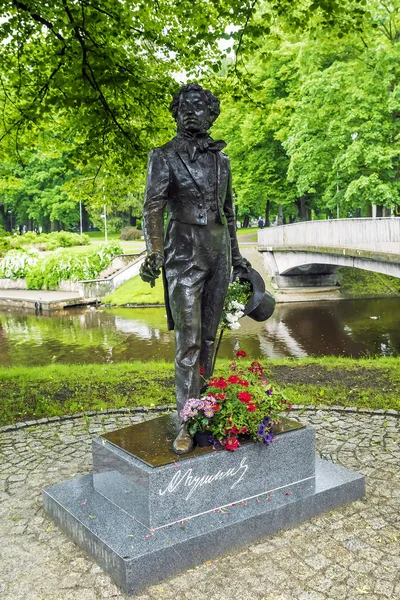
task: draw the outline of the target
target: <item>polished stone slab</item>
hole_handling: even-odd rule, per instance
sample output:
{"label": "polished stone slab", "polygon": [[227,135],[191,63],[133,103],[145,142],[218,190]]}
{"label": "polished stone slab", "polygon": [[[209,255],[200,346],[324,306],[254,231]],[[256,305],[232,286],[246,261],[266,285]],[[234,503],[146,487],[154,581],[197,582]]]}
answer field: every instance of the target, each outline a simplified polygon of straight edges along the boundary
{"label": "polished stone slab", "polygon": [[[247,500],[290,485],[303,484],[304,490],[313,491],[315,483],[315,431],[308,427],[298,427],[296,422],[288,422],[278,432],[271,444],[267,448],[261,443],[244,443],[236,452],[216,451],[209,447],[199,454],[195,451],[179,460],[175,454],[174,461],[159,467],[154,467],[109,441],[109,434],[93,440],[93,483],[95,490],[149,528],[155,529],[235,503]],[[171,418],[167,416],[152,420],[153,427],[162,432],[158,442],[166,446],[166,430]],[[131,438],[142,436],[146,423],[127,428]],[[119,429],[119,439],[124,438]],[[129,448],[135,446],[131,440]]]}
{"label": "polished stone slab", "polygon": [[44,508],[59,526],[82,548],[92,556],[128,594],[138,594],[146,587],[242,546],[313,517],[319,514],[360,498],[366,493],[364,477],[335,464],[317,459],[315,466],[315,487],[306,483],[291,485],[242,502],[234,503],[227,507],[153,531],[137,521],[94,489],[92,475],[76,478],[71,481],[55,485],[43,491]]}
{"label": "polished stone slab", "polygon": [[[105,433],[101,437],[109,442],[153,467],[161,466],[176,462],[177,456],[172,448],[172,443],[178,433],[180,424],[176,411],[168,414],[109,432]],[[275,436],[305,427],[302,423],[282,417],[282,421],[274,426]],[[186,455],[179,456],[179,461],[213,452],[213,446],[207,447],[196,447]]]}

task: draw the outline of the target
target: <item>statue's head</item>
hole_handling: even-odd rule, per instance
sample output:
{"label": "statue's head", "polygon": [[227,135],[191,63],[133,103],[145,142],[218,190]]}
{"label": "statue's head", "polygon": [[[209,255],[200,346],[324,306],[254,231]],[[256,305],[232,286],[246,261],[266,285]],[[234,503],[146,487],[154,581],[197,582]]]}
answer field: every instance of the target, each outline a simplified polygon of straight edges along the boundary
{"label": "statue's head", "polygon": [[205,132],[209,129],[220,113],[220,101],[208,90],[203,89],[199,84],[189,84],[182,87],[173,98],[170,107],[173,116],[177,123],[178,130],[183,131],[188,131],[193,134]]}

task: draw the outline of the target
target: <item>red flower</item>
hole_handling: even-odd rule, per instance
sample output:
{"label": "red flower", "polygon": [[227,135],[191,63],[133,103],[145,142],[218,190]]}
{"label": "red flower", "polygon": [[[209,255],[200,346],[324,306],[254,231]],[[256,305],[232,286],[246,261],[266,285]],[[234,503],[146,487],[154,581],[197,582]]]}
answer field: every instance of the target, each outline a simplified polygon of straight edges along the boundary
{"label": "red flower", "polygon": [[236,375],[233,375],[229,376],[227,381],[232,384],[236,384],[240,382],[240,378]]}
{"label": "red flower", "polygon": [[227,439],[225,445],[225,449],[231,451],[235,451],[239,447],[239,443],[237,439],[232,437]]}
{"label": "red flower", "polygon": [[249,403],[247,407],[247,411],[250,412],[254,412],[256,409],[257,408],[255,404],[253,403]]}
{"label": "red flower", "polygon": [[218,379],[215,378],[211,379],[209,383],[210,387],[216,387],[220,389],[223,389],[228,387],[229,385],[226,380],[222,377],[221,377]]}
{"label": "red flower", "polygon": [[229,366],[229,368],[231,371],[235,371],[237,366],[236,362],[234,361],[232,361]]}
{"label": "red flower", "polygon": [[263,369],[262,365],[258,362],[257,361],[253,361],[250,366],[249,370],[258,370],[262,371]]}
{"label": "red flower", "polygon": [[252,396],[251,395],[249,392],[240,392],[238,395],[238,399],[242,402],[246,403],[251,401],[252,400]]}
{"label": "red flower", "polygon": [[243,434],[248,432],[248,428],[246,427],[242,427],[241,432]]}
{"label": "red flower", "polygon": [[205,373],[204,367],[202,366],[201,365],[199,369],[200,371],[200,375],[204,375]]}
{"label": "red flower", "polygon": [[230,435],[236,435],[240,433],[240,430],[235,426],[233,426],[230,430]]}
{"label": "red flower", "polygon": [[249,383],[247,380],[245,380],[241,379],[240,381],[239,379],[239,384],[243,386],[244,387],[248,387]]}
{"label": "red flower", "polygon": [[236,356],[238,358],[242,358],[246,357],[246,352],[242,350],[238,350],[240,351],[237,351]]}
{"label": "red flower", "polygon": [[216,398],[222,401],[226,399],[226,394],[224,393],[220,393],[216,395]]}
{"label": "red flower", "polygon": [[213,403],[212,408],[212,409],[214,412],[218,412],[220,410],[220,406],[216,403]]}

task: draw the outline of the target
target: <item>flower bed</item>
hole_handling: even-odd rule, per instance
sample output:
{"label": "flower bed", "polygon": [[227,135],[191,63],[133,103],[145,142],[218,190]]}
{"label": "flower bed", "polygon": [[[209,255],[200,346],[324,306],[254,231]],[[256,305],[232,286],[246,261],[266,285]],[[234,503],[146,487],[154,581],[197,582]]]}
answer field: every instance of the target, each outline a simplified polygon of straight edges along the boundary
{"label": "flower bed", "polygon": [[291,407],[279,393],[274,392],[265,377],[262,365],[255,361],[246,366],[243,360],[246,356],[245,351],[239,351],[236,356],[238,360],[231,363],[226,377],[212,378],[207,382],[207,387],[203,397],[189,399],[180,413],[181,419],[187,424],[190,435],[194,437],[197,432],[208,432],[209,443],[217,447],[223,446],[226,450],[235,451],[240,445],[241,440],[246,439],[261,441],[268,446],[273,439],[273,426],[280,421],[280,412]]}

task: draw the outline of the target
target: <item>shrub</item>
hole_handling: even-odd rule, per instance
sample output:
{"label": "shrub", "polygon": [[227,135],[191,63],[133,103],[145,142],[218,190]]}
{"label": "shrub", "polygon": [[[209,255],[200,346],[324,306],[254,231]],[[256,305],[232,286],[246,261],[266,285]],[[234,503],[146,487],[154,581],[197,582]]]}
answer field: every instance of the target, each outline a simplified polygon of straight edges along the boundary
{"label": "shrub", "polygon": [[11,247],[10,240],[10,238],[6,237],[1,237],[0,235],[0,257],[5,255],[5,253],[9,251]]}
{"label": "shrub", "polygon": [[90,243],[90,238],[85,234],[81,235],[77,233],[63,231],[57,232],[37,234],[31,231],[19,236],[15,236],[12,241],[12,247],[22,247],[26,245],[35,244],[41,250],[46,250],[48,251],[55,250],[61,247],[69,247],[81,245],[86,245]]}
{"label": "shrub", "polygon": [[137,240],[141,239],[142,233],[142,232],[135,228],[131,227],[124,227],[122,230],[120,237],[121,240],[129,241],[132,240]]}
{"label": "shrub", "polygon": [[32,249],[26,250],[22,249],[18,250],[12,249],[5,256],[0,263],[0,276],[6,278],[16,279],[25,277],[29,269],[35,266],[39,259],[38,252]]}
{"label": "shrub", "polygon": [[28,289],[57,289],[61,280],[79,281],[78,280],[94,279],[104,268],[108,266],[114,256],[123,253],[118,243],[112,242],[91,250],[84,254],[76,255],[60,249],[50,256],[44,257],[29,269],[26,275],[27,285]]}

